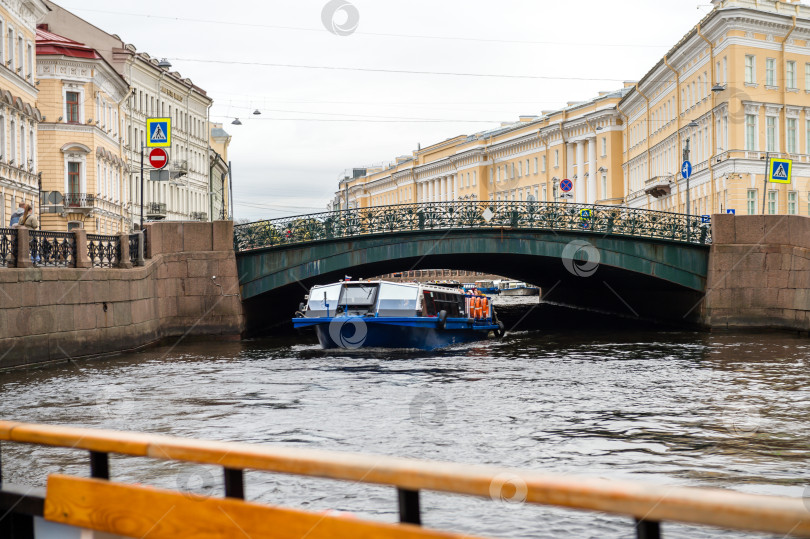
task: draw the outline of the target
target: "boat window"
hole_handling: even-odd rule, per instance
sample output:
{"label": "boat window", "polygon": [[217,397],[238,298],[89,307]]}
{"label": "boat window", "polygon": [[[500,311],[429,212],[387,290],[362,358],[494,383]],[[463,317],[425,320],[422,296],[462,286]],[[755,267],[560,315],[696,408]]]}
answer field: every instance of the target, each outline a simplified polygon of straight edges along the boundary
{"label": "boat window", "polygon": [[315,317],[334,316],[335,314],[342,285],[340,282],[332,285],[318,286],[313,287],[310,293],[310,297],[308,302],[306,316],[309,317]]}
{"label": "boat window", "polygon": [[437,309],[434,301],[434,297],[435,293],[428,291],[424,291],[423,304],[423,316],[437,316]]}
{"label": "boat window", "polygon": [[379,316],[415,316],[417,307],[418,293],[418,287],[411,285],[403,285],[391,283],[380,283],[378,310]]}
{"label": "boat window", "polygon": [[376,292],[378,285],[376,284],[351,284],[344,287],[339,300],[340,306],[365,306],[374,305],[376,298]]}

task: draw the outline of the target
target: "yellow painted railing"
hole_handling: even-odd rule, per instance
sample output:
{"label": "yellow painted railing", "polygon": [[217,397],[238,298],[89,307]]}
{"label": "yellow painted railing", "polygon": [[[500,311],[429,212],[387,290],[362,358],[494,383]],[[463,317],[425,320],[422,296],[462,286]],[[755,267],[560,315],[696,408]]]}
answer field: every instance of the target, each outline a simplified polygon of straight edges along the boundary
{"label": "yellow painted railing", "polygon": [[[393,486],[399,490],[400,520],[411,525],[420,523],[418,491],[426,490],[498,499],[508,497],[515,501],[623,515],[635,519],[639,537],[660,537],[659,522],[666,521],[794,536],[810,537],[810,510],[801,498],[755,495],[717,489],[659,486],[644,483],[565,475],[555,475],[525,470],[276,446],[194,440],[159,435],[0,421],[0,440],[86,450],[91,452],[92,480],[90,486],[82,482],[71,483],[77,490],[109,488],[108,453],[222,466],[225,470],[225,493],[230,498],[243,498],[242,470],[257,470]],[[54,488],[60,487],[60,499],[64,504],[66,478],[53,475]],[[86,527],[91,521],[86,519],[77,521]],[[48,492],[45,505],[48,518]],[[164,492],[146,488],[150,492]]]}

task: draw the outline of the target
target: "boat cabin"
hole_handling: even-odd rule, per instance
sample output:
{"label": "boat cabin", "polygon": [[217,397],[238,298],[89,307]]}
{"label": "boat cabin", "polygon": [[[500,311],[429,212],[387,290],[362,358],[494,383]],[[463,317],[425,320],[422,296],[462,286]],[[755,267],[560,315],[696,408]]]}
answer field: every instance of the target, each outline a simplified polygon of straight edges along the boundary
{"label": "boat cabin", "polygon": [[434,317],[444,310],[449,318],[466,318],[468,299],[463,290],[444,286],[414,283],[397,283],[381,281],[345,281],[326,285],[314,286],[307,298],[302,314],[307,318],[347,316],[394,317]]}

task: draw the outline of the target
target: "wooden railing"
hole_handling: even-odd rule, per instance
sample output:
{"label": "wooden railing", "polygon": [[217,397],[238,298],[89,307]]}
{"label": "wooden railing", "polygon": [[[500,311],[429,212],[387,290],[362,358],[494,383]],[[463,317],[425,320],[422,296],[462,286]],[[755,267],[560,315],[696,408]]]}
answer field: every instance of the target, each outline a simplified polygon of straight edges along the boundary
{"label": "wooden railing", "polygon": [[[810,537],[810,511],[802,499],[748,494],[717,489],[659,486],[644,483],[548,474],[533,471],[382,456],[229,442],[201,441],[158,435],[0,421],[0,440],[60,447],[90,451],[91,479],[50,476],[44,503],[45,519],[116,533],[123,532],[116,524],[93,518],[94,514],[105,515],[115,510],[125,511],[129,500],[137,499],[153,513],[162,505],[180,504],[179,493],[138,486],[110,483],[109,453],[221,466],[224,470],[225,498],[244,499],[244,469],[256,470],[393,486],[398,490],[401,525],[380,524],[357,520],[356,536],[362,536],[371,528],[388,530],[379,537],[409,536],[456,537],[443,532],[411,533],[420,522],[419,491],[426,490],[496,499],[505,495],[515,501],[616,514],[634,519],[638,537],[660,537],[660,522],[666,521],[793,536]],[[292,518],[302,526],[314,518],[311,513],[244,502],[227,501],[235,511],[274,511]],[[162,533],[160,529],[177,525],[170,516],[157,530],[149,533],[150,537],[171,537],[170,532]],[[343,527],[348,525],[329,516],[318,516],[317,521]],[[85,507],[72,508],[71,491],[83,498]],[[86,507],[89,499],[102,507]],[[212,514],[210,519],[222,519],[222,514]],[[157,525],[147,520],[141,526]],[[501,492],[506,484],[510,492]],[[0,515],[7,510],[0,505]],[[324,536],[322,531],[311,537]],[[209,518],[203,513],[196,518]]]}

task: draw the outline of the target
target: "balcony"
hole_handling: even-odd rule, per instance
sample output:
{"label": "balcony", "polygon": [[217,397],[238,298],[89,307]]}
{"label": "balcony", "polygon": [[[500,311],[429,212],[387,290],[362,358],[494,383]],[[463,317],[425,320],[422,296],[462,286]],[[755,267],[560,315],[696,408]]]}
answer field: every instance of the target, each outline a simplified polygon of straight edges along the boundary
{"label": "balcony", "polygon": [[190,215],[190,219],[192,220],[203,221],[207,221],[208,219],[208,214],[205,212],[191,212]]}
{"label": "balcony", "polygon": [[657,198],[670,194],[671,190],[671,176],[657,176],[646,181],[644,191],[647,194]]}
{"label": "balcony", "polygon": [[165,219],[167,212],[167,208],[165,203],[157,203],[153,202],[146,205],[146,215],[148,219],[157,220]]}

